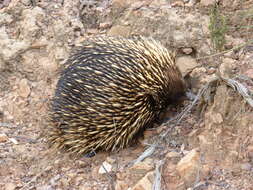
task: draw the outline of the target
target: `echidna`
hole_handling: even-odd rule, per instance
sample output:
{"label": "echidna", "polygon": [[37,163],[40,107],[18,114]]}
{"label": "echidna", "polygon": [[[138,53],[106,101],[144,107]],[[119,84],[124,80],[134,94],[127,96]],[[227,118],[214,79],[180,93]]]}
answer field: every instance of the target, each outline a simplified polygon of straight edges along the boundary
{"label": "echidna", "polygon": [[50,135],[50,140],[56,147],[65,149],[73,153],[84,154],[100,149],[105,150],[114,150],[117,148],[122,148],[129,144],[134,137],[143,129],[152,123],[161,110],[185,93],[185,84],[181,74],[175,64],[174,57],[159,43],[152,39],[147,38],[135,39],[126,39],[118,37],[96,37],[86,41],[80,49],[67,60],[65,67],[60,76],[56,89],[55,95],[52,101],[52,112],[51,117],[54,127]]}

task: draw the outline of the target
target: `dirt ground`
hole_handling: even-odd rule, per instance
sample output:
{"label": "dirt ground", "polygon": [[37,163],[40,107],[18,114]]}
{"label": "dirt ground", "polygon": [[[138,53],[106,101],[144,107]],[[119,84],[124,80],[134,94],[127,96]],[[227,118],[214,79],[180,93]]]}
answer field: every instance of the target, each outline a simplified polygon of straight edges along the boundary
{"label": "dirt ground", "polygon": [[[29,189],[47,190],[62,189],[101,190],[111,189],[120,190],[178,189],[199,190],[253,190],[253,115],[252,108],[238,92],[222,82],[218,82],[212,88],[207,100],[193,107],[179,123],[159,121],[153,128],[145,131],[143,137],[139,139],[139,143],[117,152],[99,152],[92,158],[83,157],[75,158],[63,152],[54,152],[49,148],[45,137],[48,127],[47,120],[49,103],[53,95],[61,66],[68,57],[73,49],[81,45],[81,42],[90,37],[100,35],[111,35],[128,37],[140,35],[145,36],[151,36],[159,41],[169,49],[177,50],[179,56],[177,63],[184,73],[188,73],[189,79],[192,86],[191,90],[194,94],[218,74],[227,78],[237,77],[238,81],[253,92],[253,0],[224,0],[219,3],[220,13],[225,16],[226,20],[225,42],[221,50],[217,51],[213,45],[210,29],[210,12],[215,0],[72,0],[0,0],[0,189],[12,190]],[[138,163],[132,164],[158,137],[162,133],[169,129],[169,133],[156,149],[154,153]],[[169,119],[174,117],[193,101],[187,100],[181,106],[168,108],[163,118]],[[220,55],[220,51],[227,51]],[[103,171],[103,165],[107,171]]]}

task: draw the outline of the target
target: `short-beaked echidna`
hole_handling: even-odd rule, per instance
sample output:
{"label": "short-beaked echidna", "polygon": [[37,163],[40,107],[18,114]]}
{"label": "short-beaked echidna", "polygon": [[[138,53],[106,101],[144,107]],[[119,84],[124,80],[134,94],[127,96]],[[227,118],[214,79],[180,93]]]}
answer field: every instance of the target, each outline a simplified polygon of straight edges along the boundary
{"label": "short-beaked echidna", "polygon": [[151,124],[160,111],[179,97],[185,93],[185,85],[181,74],[175,64],[174,57],[161,44],[150,38],[132,39],[128,39],[117,37],[97,37],[87,40],[79,50],[68,59],[57,83],[55,95],[52,101],[51,110],[51,119],[54,127],[50,135],[50,140],[56,147],[65,149],[73,153],[82,154],[100,149],[107,150],[114,150],[117,148],[122,148],[129,144],[134,137],[143,129]]}

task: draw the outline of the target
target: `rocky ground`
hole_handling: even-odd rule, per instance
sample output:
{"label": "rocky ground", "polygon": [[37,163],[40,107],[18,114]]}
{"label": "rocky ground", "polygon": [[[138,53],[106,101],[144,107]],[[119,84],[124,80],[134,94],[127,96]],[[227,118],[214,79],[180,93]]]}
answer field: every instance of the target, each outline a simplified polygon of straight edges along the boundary
{"label": "rocky ground", "polygon": [[[216,190],[253,190],[253,116],[252,107],[233,89],[223,82],[218,82],[213,85],[209,94],[188,112],[180,122],[161,122],[151,129],[146,130],[138,145],[134,145],[118,152],[100,152],[92,158],[74,158],[62,152],[54,152],[48,148],[45,137],[47,127],[48,104],[53,95],[60,68],[72,50],[88,37],[99,35],[118,35],[127,37],[139,35],[150,36],[160,41],[169,49],[177,50],[179,56],[177,63],[184,74],[189,76],[194,94],[217,75],[228,78],[239,76],[238,81],[250,90],[253,90],[253,29],[253,0],[224,0],[219,3],[220,11],[226,17],[227,29],[223,32],[225,36],[225,42],[219,51],[214,44],[210,25],[212,16],[210,11],[214,4],[214,0],[144,0],[4,0],[0,0],[0,189],[12,190],[17,189],[59,190],[64,189],[98,190],[105,189],[126,190],[173,189]],[[158,142],[158,135],[169,129],[168,135],[162,140],[154,153],[143,160],[133,163],[146,149],[152,147],[152,142]],[[187,100],[182,107],[171,108],[164,114],[166,118],[173,118],[192,102]]]}

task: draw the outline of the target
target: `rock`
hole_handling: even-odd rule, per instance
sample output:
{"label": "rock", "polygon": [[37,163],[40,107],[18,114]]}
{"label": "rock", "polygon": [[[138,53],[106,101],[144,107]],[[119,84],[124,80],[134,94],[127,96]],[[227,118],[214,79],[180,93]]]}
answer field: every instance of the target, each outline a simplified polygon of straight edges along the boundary
{"label": "rock", "polygon": [[19,84],[19,86],[18,93],[21,97],[26,98],[28,97],[31,91],[29,86],[28,81],[27,79],[22,79]]}
{"label": "rock", "polygon": [[110,22],[102,22],[104,23],[100,23],[99,26],[100,29],[106,29],[112,26],[112,23]]}
{"label": "rock", "polygon": [[108,173],[112,171],[112,165],[105,161],[104,161],[99,169],[98,173],[101,174],[103,174]]}
{"label": "rock", "polygon": [[194,68],[198,65],[196,61],[196,59],[195,59],[190,56],[183,56],[176,59],[176,64],[181,72],[182,72],[183,76],[184,76],[189,72],[193,70],[193,68]]}
{"label": "rock", "polygon": [[143,161],[136,164],[135,164],[130,168],[131,172],[136,173],[145,173],[155,168],[154,167],[153,159],[149,158],[144,159]]}
{"label": "rock", "polygon": [[165,157],[166,159],[169,163],[167,164],[175,164],[173,165],[177,164],[180,159],[181,155],[180,153],[173,151],[168,153],[167,153]]}
{"label": "rock", "polygon": [[19,144],[17,140],[14,138],[9,138],[9,139],[12,143],[16,145]]}
{"label": "rock", "polygon": [[201,134],[199,136],[198,134],[198,139],[200,144],[203,146],[207,146],[212,144],[212,140],[208,138],[209,137]]}
{"label": "rock", "polygon": [[172,3],[171,6],[174,7],[184,7],[185,5],[186,4],[182,1],[176,1]]}
{"label": "rock", "polygon": [[3,27],[0,27],[0,47],[1,51],[0,52],[0,56],[4,61],[8,61],[10,59],[14,59],[17,55],[18,57],[19,53],[25,50],[29,47],[29,43],[28,43],[24,41],[15,40],[10,38],[6,31],[6,30],[5,26],[1,26]]}
{"label": "rock", "polygon": [[199,161],[200,163],[200,155],[197,149],[193,149],[180,160],[177,165],[176,169],[181,177],[182,177],[186,185],[186,186],[190,187],[195,181],[199,172],[200,166]]}
{"label": "rock", "polygon": [[154,172],[152,171],[153,172],[149,172],[140,180],[139,180],[133,188],[130,189],[134,190],[152,190],[152,188],[154,180]]}
{"label": "rock", "polygon": [[115,187],[115,190],[126,190],[130,187],[129,186],[125,181],[117,180]]}
{"label": "rock", "polygon": [[106,33],[110,36],[119,36],[128,37],[130,36],[130,32],[131,28],[129,26],[125,26],[117,25],[115,26],[114,26]]}
{"label": "rock", "polygon": [[[153,159],[149,158],[147,158],[143,160],[143,161],[133,165],[132,167],[128,168],[122,172],[119,172],[116,174],[117,178],[115,189],[118,190],[124,190],[134,186],[139,183],[142,179],[145,181],[147,177],[149,179],[148,175],[146,174],[148,173],[153,170],[154,170],[154,163]],[[141,187],[142,182],[141,181],[140,184],[135,188],[140,187]],[[145,177],[146,175],[146,178]]]}
{"label": "rock", "polygon": [[[50,74],[50,73],[54,73],[57,70],[58,66],[56,61],[52,61],[49,57],[38,57],[38,61],[42,67],[45,71],[46,72]],[[62,58],[61,55],[57,54],[59,55],[55,55],[55,58]]]}
{"label": "rock", "polygon": [[209,69],[206,71],[208,75],[214,74],[216,71],[217,70],[213,67],[209,67],[211,68],[207,68]]}
{"label": "rock", "polygon": [[64,47],[55,47],[53,53],[54,51],[54,57],[56,60],[57,61],[61,61],[67,58],[68,53],[66,51]]}
{"label": "rock", "polygon": [[223,121],[222,115],[219,113],[213,113],[212,117],[213,119],[213,123],[217,124],[221,124]]}
{"label": "rock", "polygon": [[191,54],[193,51],[193,49],[191,48],[182,48],[183,53],[185,53],[187,55]]}
{"label": "rock", "polygon": [[203,85],[207,84],[209,82],[217,77],[215,73],[213,74],[211,74],[207,75],[206,72],[207,74],[207,69],[203,67],[198,67],[194,69],[193,70],[190,74],[191,83],[192,87],[194,93],[197,93],[199,89],[203,87]]}
{"label": "rock", "polygon": [[7,135],[3,133],[4,134],[0,134],[0,143],[6,142],[8,140],[8,136]]}
{"label": "rock", "polygon": [[24,40],[30,42],[31,42],[34,40],[38,39],[39,31],[42,29],[36,24],[42,22],[44,17],[45,17],[45,13],[43,9],[37,6],[32,9],[24,9],[22,13],[22,21],[20,22],[21,30],[21,34]]}
{"label": "rock", "polygon": [[202,6],[206,6],[213,5],[215,4],[216,0],[201,0],[200,3]]}
{"label": "rock", "polygon": [[0,25],[7,24],[11,23],[13,20],[13,16],[4,12],[1,12],[0,15]]}
{"label": "rock", "polygon": [[228,78],[232,75],[233,75],[234,71],[235,67],[236,69],[235,60],[230,58],[229,58],[225,57],[227,58],[224,58],[222,63],[219,68],[219,70],[221,74],[221,76]]}
{"label": "rock", "polygon": [[5,190],[14,190],[16,188],[16,184],[12,183],[6,183],[5,186]]}

